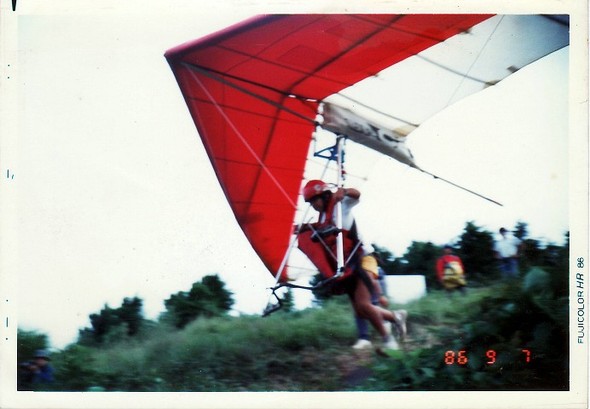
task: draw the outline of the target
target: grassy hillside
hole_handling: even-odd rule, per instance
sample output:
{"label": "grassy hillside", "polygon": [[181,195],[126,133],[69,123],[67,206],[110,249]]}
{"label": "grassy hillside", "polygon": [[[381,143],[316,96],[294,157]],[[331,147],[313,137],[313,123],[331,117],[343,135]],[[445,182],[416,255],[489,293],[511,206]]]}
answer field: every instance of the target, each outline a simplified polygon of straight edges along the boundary
{"label": "grassy hillside", "polygon": [[476,390],[499,389],[523,390],[540,389],[562,390],[568,387],[568,337],[567,298],[560,298],[551,291],[550,278],[542,270],[532,270],[525,279],[479,288],[470,288],[465,296],[434,291],[422,299],[403,306],[409,311],[408,338],[402,349],[385,358],[377,356],[372,350],[355,351],[351,348],[356,336],[351,309],[345,296],[329,300],[323,307],[290,313],[278,312],[269,317],[250,316],[198,319],[180,331],[155,322],[144,337],[108,343],[98,349],[73,344],[53,357],[57,380],[52,389],[65,390],[146,391],[312,391],[377,390]]}

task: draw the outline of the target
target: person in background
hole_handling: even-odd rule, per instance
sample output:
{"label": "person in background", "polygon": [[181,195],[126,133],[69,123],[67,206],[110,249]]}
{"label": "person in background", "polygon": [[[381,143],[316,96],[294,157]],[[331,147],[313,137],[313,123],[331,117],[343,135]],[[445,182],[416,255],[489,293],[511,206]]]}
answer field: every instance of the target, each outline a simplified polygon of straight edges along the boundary
{"label": "person in background", "polygon": [[[373,347],[372,346],[371,338],[369,332],[369,326],[367,320],[362,318],[355,314],[355,323],[357,328],[358,338],[352,348],[359,350]],[[375,256],[379,264],[378,269],[378,276],[377,280],[381,290],[381,297],[372,296],[372,305],[380,305],[385,308],[389,303],[387,296],[387,290],[384,270],[380,266],[380,257],[376,253]],[[392,312],[399,317],[399,321],[405,321],[407,316],[407,310],[397,310]],[[385,328],[388,334],[392,333],[391,322],[384,322]],[[400,336],[402,335],[400,330]]]}
{"label": "person in background", "polygon": [[54,372],[53,368],[50,363],[50,356],[46,350],[38,350],[35,352],[34,361],[35,369],[34,371],[33,384],[43,384],[50,383],[54,381]]}
{"label": "person in background", "polygon": [[496,242],[494,247],[495,257],[499,260],[500,268],[503,278],[515,278],[519,276],[518,263],[518,258],[519,258],[522,245],[522,241],[508,232],[508,230],[503,227],[498,230],[502,238]]}
{"label": "person in background", "polygon": [[437,259],[436,266],[436,272],[437,280],[445,290],[449,293],[455,290],[458,290],[464,293],[466,288],[467,283],[465,277],[465,269],[462,260],[457,256],[453,254],[453,248],[449,245],[445,245],[443,251],[443,255]]}
{"label": "person in background", "polygon": [[48,384],[52,383],[54,380],[54,370],[50,363],[50,358],[49,353],[45,350],[36,350],[32,360],[19,364],[19,373],[18,390],[37,390],[46,388]]}

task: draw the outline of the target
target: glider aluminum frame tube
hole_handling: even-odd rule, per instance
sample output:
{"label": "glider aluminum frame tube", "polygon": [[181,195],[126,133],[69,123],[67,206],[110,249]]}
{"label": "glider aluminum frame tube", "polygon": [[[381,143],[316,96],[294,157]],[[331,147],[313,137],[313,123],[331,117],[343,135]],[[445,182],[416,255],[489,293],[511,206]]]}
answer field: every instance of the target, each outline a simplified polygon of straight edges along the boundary
{"label": "glider aluminum frame tube", "polygon": [[[340,200],[336,204],[336,226],[339,230],[336,243],[337,245],[337,275],[342,274],[344,269],[343,235],[342,228],[342,204]],[[337,187],[338,189],[343,187],[343,150],[344,136],[338,136],[336,145],[337,145],[337,178]]]}

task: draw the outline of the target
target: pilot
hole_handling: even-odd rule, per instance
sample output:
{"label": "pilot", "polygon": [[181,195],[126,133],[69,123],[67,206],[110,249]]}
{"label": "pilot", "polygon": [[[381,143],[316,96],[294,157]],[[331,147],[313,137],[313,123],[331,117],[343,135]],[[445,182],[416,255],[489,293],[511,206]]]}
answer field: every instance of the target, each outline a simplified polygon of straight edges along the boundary
{"label": "pilot", "polygon": [[[314,250],[323,245],[323,253],[334,253],[333,248],[336,242],[335,237],[339,230],[333,228],[336,224],[336,203],[340,202],[342,210],[342,230],[344,238],[345,260],[353,253],[351,259],[346,269],[349,273],[344,275],[333,284],[333,292],[337,294],[346,293],[350,299],[356,315],[369,321],[382,338],[382,342],[378,348],[379,353],[385,349],[394,350],[399,349],[399,345],[391,333],[391,323],[395,324],[403,340],[406,334],[406,314],[394,312],[372,303],[373,295],[377,298],[383,296],[378,280],[378,265],[372,246],[363,243],[358,231],[351,209],[358,204],[361,193],[355,188],[337,188],[332,191],[331,186],[320,180],[310,180],[303,189],[304,200],[309,203],[319,214],[318,222],[308,226],[316,235],[324,230],[331,232],[331,236],[326,237],[313,243],[300,235],[300,247],[316,265],[324,277],[331,277],[335,275],[335,266],[333,262],[328,266],[325,261],[313,256],[312,252],[307,250],[311,248]],[[306,230],[303,225],[302,231]]]}

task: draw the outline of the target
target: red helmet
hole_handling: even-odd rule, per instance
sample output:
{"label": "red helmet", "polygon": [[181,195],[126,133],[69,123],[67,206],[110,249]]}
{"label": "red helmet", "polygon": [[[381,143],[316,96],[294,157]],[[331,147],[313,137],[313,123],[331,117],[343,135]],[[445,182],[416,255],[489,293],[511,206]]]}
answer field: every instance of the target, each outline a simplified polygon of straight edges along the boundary
{"label": "red helmet", "polygon": [[303,189],[303,196],[305,201],[307,202],[311,201],[311,199],[329,189],[327,184],[321,180],[310,180]]}

